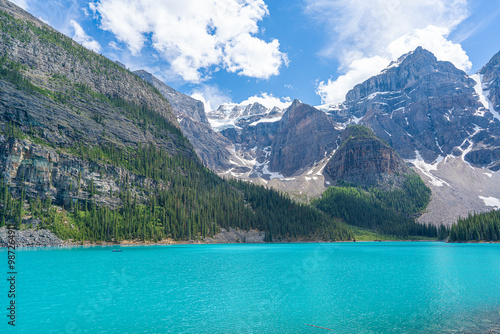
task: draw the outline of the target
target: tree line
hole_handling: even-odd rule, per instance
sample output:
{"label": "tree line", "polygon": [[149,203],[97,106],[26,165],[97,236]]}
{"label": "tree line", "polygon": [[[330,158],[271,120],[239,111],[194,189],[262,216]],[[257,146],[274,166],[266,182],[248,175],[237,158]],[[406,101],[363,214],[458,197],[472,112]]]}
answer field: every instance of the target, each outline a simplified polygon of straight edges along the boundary
{"label": "tree line", "polygon": [[455,242],[478,241],[491,241],[495,242],[500,240],[500,210],[493,210],[485,213],[476,213],[470,214],[465,218],[459,218],[456,224],[452,225],[449,235],[449,240]]}

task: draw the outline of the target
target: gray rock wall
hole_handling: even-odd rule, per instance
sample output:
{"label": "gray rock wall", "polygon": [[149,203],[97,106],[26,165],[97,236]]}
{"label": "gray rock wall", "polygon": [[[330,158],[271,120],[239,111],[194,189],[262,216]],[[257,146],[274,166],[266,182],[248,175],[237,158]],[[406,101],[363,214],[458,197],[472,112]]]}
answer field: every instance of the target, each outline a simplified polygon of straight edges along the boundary
{"label": "gray rock wall", "polygon": [[169,186],[132,173],[122,168],[91,162],[63,153],[57,153],[54,149],[35,144],[29,140],[12,139],[0,141],[0,172],[5,182],[9,184],[14,194],[19,195],[21,191],[25,190],[28,197],[45,199],[49,197],[58,205],[67,205],[70,201],[91,199],[90,187],[95,187],[95,194],[93,198],[97,203],[101,203],[113,208],[118,206],[122,203],[118,196],[122,191],[130,191],[141,198],[147,195],[142,192],[137,192],[136,188],[156,189]]}

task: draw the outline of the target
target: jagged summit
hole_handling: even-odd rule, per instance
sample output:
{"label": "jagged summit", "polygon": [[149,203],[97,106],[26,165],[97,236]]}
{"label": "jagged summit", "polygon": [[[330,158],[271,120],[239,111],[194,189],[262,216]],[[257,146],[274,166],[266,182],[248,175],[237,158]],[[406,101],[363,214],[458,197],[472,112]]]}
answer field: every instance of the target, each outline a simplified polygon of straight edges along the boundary
{"label": "jagged summit", "polygon": [[[382,70],[382,73],[386,71],[391,68],[400,66],[402,62],[406,59],[406,57],[413,53],[415,51],[411,51],[407,53],[402,55],[396,60],[391,62],[387,68]],[[419,48],[421,48],[420,46]]]}
{"label": "jagged summit", "polygon": [[265,106],[258,102],[255,102],[250,104],[243,104],[229,103],[220,105],[217,110],[209,111],[207,114],[209,120],[214,130],[219,132],[226,129],[235,128],[240,129],[249,125],[254,126],[259,123],[264,122],[276,122],[280,120],[284,112],[282,108],[276,106],[270,107]]}
{"label": "jagged summit", "polygon": [[390,65],[379,74],[357,85],[346,94],[346,99],[345,104],[349,104],[351,101],[374,97],[370,94],[380,94],[386,92],[391,92],[405,89],[409,92],[429,76],[436,77],[443,76],[446,81],[446,75],[452,75],[458,78],[462,77],[467,78],[466,74],[462,71],[456,68],[452,63],[444,61],[439,61],[432,53],[421,47],[419,47],[413,51],[400,57],[397,62]]}

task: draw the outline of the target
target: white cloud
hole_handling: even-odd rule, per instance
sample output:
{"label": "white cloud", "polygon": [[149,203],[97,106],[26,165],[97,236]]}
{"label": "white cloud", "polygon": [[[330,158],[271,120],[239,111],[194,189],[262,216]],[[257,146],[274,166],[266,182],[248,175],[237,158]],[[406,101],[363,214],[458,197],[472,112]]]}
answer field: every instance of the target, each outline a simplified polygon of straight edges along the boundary
{"label": "white cloud", "polygon": [[191,97],[200,101],[204,103],[206,113],[207,112],[217,109],[220,105],[224,104],[231,103],[231,99],[229,95],[221,90],[217,86],[209,85],[201,85],[192,92]]}
{"label": "white cloud", "polygon": [[466,70],[471,69],[470,61],[460,45],[448,40],[449,33],[468,16],[468,5],[467,0],[352,0],[306,0],[306,11],[318,24],[322,24],[331,33],[327,44],[320,52],[320,56],[334,58],[340,61],[340,71],[345,72],[338,79],[319,82],[317,92],[321,97],[323,103],[341,102],[350,88],[373,75],[375,70],[380,70],[383,62],[388,63],[418,46],[422,46],[435,54],[438,59],[450,61],[460,68]]}
{"label": "white cloud", "polygon": [[118,51],[122,51],[123,50],[119,47],[118,43],[114,42],[116,41],[112,41],[108,43],[108,46],[113,49]]}
{"label": "white cloud", "polygon": [[279,98],[267,93],[260,93],[262,94],[250,97],[246,100],[241,102],[240,105],[247,105],[252,104],[256,102],[266,107],[267,108],[272,109],[273,107],[277,107],[281,109],[285,109],[289,107],[292,102],[290,97]]}
{"label": "white cloud", "polygon": [[352,62],[349,66],[347,73],[338,77],[336,80],[329,79],[326,83],[322,81],[318,85],[316,93],[320,96],[323,103],[334,103],[343,101],[347,92],[357,84],[366,80],[372,76],[376,75],[390,63],[387,59],[376,55],[375,57],[358,59]]}
{"label": "white cloud", "polygon": [[28,1],[26,0],[9,0],[12,2],[23,9],[26,10],[29,8],[28,3]]}
{"label": "white cloud", "polygon": [[437,27],[431,25],[423,29],[417,29],[395,40],[388,46],[388,50],[393,60],[406,53],[415,49],[420,46],[432,52],[436,57],[439,60],[452,62],[456,67],[465,71],[469,71],[472,65],[466,53],[462,48],[460,44],[456,44],[446,38],[450,32],[449,28],[443,27]]}
{"label": "white cloud", "polygon": [[288,66],[288,60],[286,56],[279,51],[279,42],[275,38],[271,43],[267,43],[259,39],[254,38],[249,35],[243,35],[225,48],[224,62],[229,72],[236,72],[240,75],[251,77],[267,79],[274,75],[278,75],[280,66],[283,62]]}
{"label": "white cloud", "polygon": [[70,23],[74,30],[74,32],[73,39],[77,42],[81,44],[85,47],[98,53],[101,51],[101,45],[95,40],[91,37],[87,35],[83,29],[76,21],[70,19]]}
{"label": "white cloud", "polygon": [[192,82],[199,82],[206,78],[201,72],[206,72],[216,65],[233,72],[246,76],[266,79],[279,73],[279,68],[288,61],[286,55],[279,50],[279,42],[275,40],[267,42],[255,36],[259,33],[258,23],[269,13],[264,0],[100,0],[90,4],[90,8],[101,16],[101,28],[113,33],[118,40],[125,43],[134,55],[139,55],[151,35],[152,46],[170,63],[171,69],[185,80]]}

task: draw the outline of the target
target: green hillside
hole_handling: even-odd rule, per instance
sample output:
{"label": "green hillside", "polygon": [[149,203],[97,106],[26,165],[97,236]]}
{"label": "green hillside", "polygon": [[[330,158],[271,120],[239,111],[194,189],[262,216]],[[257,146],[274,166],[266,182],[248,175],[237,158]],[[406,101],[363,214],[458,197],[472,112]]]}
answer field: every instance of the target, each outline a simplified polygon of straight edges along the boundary
{"label": "green hillside", "polygon": [[415,219],[426,207],[430,200],[430,190],[416,174],[408,174],[402,188],[389,191],[373,188],[367,188],[346,184],[329,187],[323,194],[321,198],[313,201],[312,205],[331,216],[340,218],[348,224],[384,235],[391,235],[401,239],[417,236],[434,238],[444,237],[445,229],[416,223]]}

